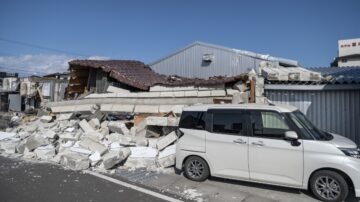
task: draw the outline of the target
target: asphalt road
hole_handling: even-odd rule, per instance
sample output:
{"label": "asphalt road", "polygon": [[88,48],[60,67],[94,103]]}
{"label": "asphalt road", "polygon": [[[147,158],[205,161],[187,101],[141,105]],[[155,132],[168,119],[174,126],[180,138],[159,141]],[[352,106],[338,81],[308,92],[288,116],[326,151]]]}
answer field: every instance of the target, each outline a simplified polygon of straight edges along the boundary
{"label": "asphalt road", "polygon": [[58,166],[45,163],[31,163],[16,159],[12,159],[0,156],[0,201],[3,202],[17,201],[15,202],[30,201],[44,202],[83,201],[95,202],[98,201],[136,201],[143,202],[150,201],[154,202],[163,200],[113,183],[96,177],[91,175],[80,172],[69,170],[65,170]]}

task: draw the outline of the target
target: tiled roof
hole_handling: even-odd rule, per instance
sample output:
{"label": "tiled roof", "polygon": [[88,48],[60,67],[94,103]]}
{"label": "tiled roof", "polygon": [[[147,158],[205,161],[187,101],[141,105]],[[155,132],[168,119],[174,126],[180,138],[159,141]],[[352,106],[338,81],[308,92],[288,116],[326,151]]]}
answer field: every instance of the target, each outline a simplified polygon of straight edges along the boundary
{"label": "tiled roof", "polygon": [[319,67],[317,68],[311,68],[312,71],[316,71],[320,73],[324,79],[323,79],[325,83],[332,84],[360,84],[360,67]]}
{"label": "tiled roof", "polygon": [[129,60],[74,60],[69,62],[70,67],[73,66],[78,66],[88,68],[92,68],[101,69],[109,74],[110,77],[115,79],[120,82],[136,88],[144,90],[148,90],[152,86],[157,84],[161,85],[170,86],[182,86],[187,85],[204,86],[215,85],[238,81],[239,80],[246,80],[248,76],[244,75],[240,75],[232,77],[214,77],[207,79],[187,78],[175,76],[168,76],[159,74],[150,69],[150,67],[139,61]]}

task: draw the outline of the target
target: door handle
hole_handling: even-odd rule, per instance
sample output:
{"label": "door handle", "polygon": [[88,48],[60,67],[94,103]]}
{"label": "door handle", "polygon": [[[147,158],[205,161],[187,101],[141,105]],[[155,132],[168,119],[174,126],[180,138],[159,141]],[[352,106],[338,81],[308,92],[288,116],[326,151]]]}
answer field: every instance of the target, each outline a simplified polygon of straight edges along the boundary
{"label": "door handle", "polygon": [[236,139],[238,140],[234,140],[233,142],[239,144],[246,144],[247,142],[241,139]]}
{"label": "door handle", "polygon": [[259,142],[252,142],[252,145],[259,146],[264,146],[264,143],[261,141],[257,141]]}

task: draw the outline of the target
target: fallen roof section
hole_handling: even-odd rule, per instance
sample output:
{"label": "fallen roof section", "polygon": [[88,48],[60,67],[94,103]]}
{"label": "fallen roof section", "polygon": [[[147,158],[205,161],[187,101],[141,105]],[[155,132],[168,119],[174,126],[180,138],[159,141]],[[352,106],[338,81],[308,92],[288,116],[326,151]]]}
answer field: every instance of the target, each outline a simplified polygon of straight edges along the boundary
{"label": "fallen roof section", "polygon": [[222,76],[212,77],[208,79],[188,78],[181,77],[177,76],[168,76],[159,74],[150,69],[150,67],[146,65],[142,62],[133,60],[74,60],[69,62],[70,68],[87,68],[100,69],[105,72],[109,74],[109,76],[117,81],[136,88],[143,90],[149,90],[150,87],[155,85],[172,86],[185,86],[189,85],[200,86],[209,86],[222,84],[239,81],[240,80],[247,80],[247,75],[245,74],[240,75],[231,77],[224,77]]}

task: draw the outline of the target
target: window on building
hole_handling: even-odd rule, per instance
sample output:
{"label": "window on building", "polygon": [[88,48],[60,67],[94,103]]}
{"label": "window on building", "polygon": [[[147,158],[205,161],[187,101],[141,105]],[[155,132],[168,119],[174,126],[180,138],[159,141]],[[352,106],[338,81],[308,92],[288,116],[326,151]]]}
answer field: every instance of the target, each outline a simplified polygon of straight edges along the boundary
{"label": "window on building", "polygon": [[223,112],[219,111],[217,112],[213,112],[213,127],[212,131],[215,133],[219,133],[233,135],[245,135],[246,133],[246,125],[247,115],[241,111],[235,111]]}
{"label": "window on building", "polygon": [[342,64],[343,63],[347,63],[347,59],[341,59]]}
{"label": "window on building", "polygon": [[179,125],[180,128],[193,129],[204,130],[205,128],[205,118],[206,112],[188,111],[183,111]]}
{"label": "window on building", "polygon": [[351,44],[353,45],[351,46],[356,46],[356,42],[355,42]]}

